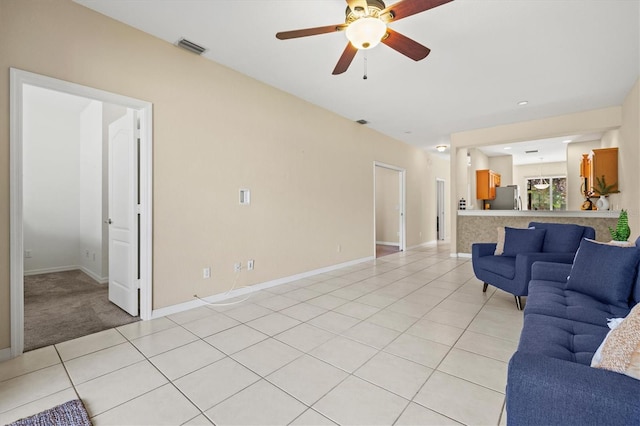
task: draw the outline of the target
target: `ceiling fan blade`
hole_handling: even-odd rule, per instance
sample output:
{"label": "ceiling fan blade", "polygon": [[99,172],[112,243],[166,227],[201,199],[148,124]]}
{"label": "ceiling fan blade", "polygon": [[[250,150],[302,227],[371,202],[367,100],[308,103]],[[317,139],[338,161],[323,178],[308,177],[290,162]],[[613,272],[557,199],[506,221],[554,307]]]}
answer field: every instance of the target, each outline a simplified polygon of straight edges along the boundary
{"label": "ceiling fan blade", "polygon": [[363,9],[364,15],[368,15],[368,5],[366,0],[346,0],[348,5],[352,12],[355,12],[355,7],[359,7]]}
{"label": "ceiling fan blade", "polygon": [[381,42],[415,61],[418,61],[425,58],[430,53],[430,49],[415,41],[387,27],[387,36]]}
{"label": "ceiling fan blade", "polygon": [[391,17],[389,20],[396,21],[403,18],[428,10],[449,2],[454,0],[403,0],[388,7],[379,13],[382,16],[390,13]]}
{"label": "ceiling fan blade", "polygon": [[347,70],[356,54],[358,49],[354,47],[351,43],[348,43],[345,49],[332,73],[333,75],[337,75],[343,73]]}
{"label": "ceiling fan blade", "polygon": [[316,35],[334,32],[339,31],[346,29],[347,25],[345,24],[336,24],[338,25],[333,25],[318,27],[296,30],[280,32],[276,33],[276,38],[283,40]]}

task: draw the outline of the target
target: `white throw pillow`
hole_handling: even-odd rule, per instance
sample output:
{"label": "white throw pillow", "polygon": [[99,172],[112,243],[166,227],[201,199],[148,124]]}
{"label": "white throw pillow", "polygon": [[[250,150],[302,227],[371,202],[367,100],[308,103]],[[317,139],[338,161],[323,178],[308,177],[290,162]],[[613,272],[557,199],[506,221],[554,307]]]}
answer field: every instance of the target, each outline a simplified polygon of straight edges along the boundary
{"label": "white throw pillow", "polygon": [[592,363],[593,367],[604,369],[623,374],[636,379],[640,379],[640,304],[637,304],[626,317],[615,326],[612,329],[607,335],[601,346],[594,356]]}

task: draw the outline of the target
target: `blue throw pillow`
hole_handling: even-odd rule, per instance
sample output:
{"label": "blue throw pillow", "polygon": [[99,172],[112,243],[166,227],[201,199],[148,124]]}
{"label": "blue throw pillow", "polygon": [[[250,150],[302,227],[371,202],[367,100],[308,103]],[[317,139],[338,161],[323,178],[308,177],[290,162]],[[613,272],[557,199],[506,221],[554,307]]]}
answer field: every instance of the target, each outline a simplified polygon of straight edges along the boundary
{"label": "blue throw pillow", "polygon": [[564,253],[575,253],[578,248],[582,238],[585,228],[582,226],[574,224],[544,223],[536,222],[531,222],[528,226],[532,226],[536,229],[543,229],[547,230],[542,250],[543,252]]}
{"label": "blue throw pillow", "polygon": [[541,252],[546,232],[544,229],[524,229],[505,227],[505,241],[504,245],[503,256],[507,256],[514,257],[518,254],[523,253],[536,253]]}
{"label": "blue throw pillow", "polygon": [[640,251],[635,247],[623,247],[595,242],[590,240],[584,239],[581,243],[575,258],[567,284],[567,289],[577,291],[591,296],[602,302],[616,306],[627,307],[631,293],[631,289],[636,278],[637,266],[640,259]]}

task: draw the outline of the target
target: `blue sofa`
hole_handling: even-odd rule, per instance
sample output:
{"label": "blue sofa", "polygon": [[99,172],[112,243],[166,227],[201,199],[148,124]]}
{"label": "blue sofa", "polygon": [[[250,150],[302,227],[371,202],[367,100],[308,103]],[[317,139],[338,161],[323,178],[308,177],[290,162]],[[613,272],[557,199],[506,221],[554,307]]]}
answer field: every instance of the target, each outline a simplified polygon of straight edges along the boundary
{"label": "blue sofa", "polygon": [[[583,238],[595,239],[595,230],[591,227],[569,224],[530,222],[528,228],[533,228],[543,236],[540,245],[526,242],[519,243],[517,238],[512,238],[511,242],[505,240],[505,251],[509,242],[513,246],[502,255],[494,255],[496,248],[496,243],[473,243],[472,248],[472,263],[475,276],[484,283],[484,292],[490,284],[514,295],[517,308],[522,311],[521,296],[528,296],[528,284],[531,278],[531,267],[534,262],[541,261],[572,264],[576,252]],[[507,228],[506,238],[509,239],[509,231],[513,234],[519,232],[521,236],[525,230],[515,230],[511,228]]]}
{"label": "blue sofa", "polygon": [[542,262],[538,262],[533,265],[523,327],[518,348],[509,363],[506,396],[508,425],[623,425],[640,424],[640,381],[622,374],[590,367],[591,359],[608,332],[607,318],[624,318],[634,305],[640,302],[640,275],[637,270],[640,257],[640,237],[635,248],[601,248],[602,244],[585,241],[581,244],[574,265]]}

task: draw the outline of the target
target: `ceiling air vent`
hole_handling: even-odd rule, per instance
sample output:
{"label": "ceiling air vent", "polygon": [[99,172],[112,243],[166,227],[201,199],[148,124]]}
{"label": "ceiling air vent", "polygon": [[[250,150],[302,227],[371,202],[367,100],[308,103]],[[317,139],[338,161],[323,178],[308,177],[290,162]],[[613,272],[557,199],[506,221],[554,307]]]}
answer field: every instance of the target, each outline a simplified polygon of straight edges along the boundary
{"label": "ceiling air vent", "polygon": [[527,154],[538,153],[538,150],[529,150],[524,152]]}
{"label": "ceiling air vent", "polygon": [[199,55],[203,54],[207,49],[203,47],[184,38],[181,38],[181,39],[177,41],[176,45],[193,53],[195,53]]}
{"label": "ceiling air vent", "polygon": [[368,121],[364,119],[360,119],[360,120],[355,121],[360,124],[364,125],[368,123]]}

